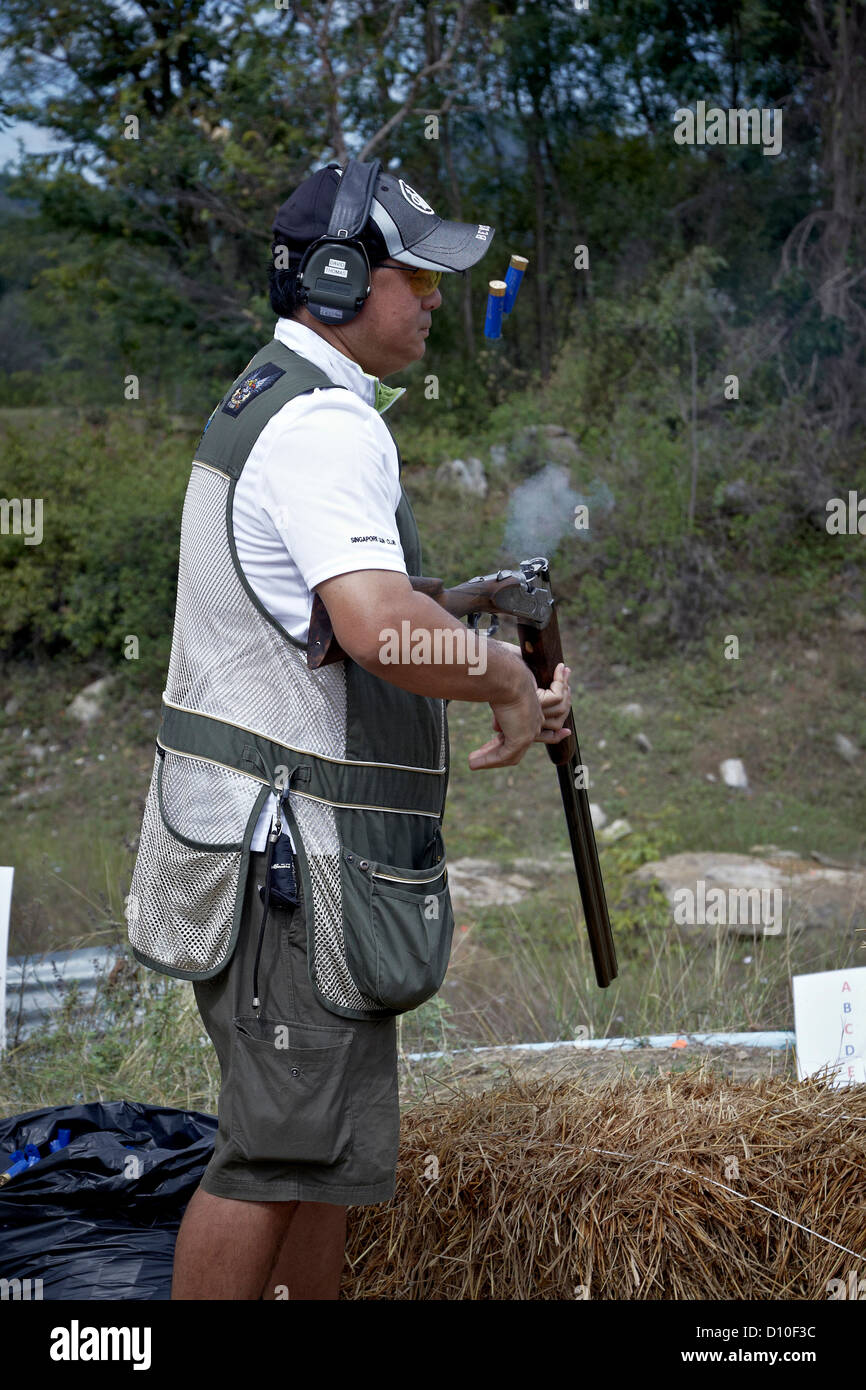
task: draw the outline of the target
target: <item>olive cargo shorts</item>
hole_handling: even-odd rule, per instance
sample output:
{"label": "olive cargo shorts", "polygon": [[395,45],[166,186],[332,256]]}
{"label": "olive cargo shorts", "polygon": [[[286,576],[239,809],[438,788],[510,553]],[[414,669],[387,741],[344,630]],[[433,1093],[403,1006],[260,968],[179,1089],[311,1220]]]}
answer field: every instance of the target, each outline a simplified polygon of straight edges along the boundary
{"label": "olive cargo shorts", "polygon": [[253,1201],[316,1201],[344,1205],[384,1202],[394,1195],[400,1124],[396,1048],[396,1017],[360,1021],[332,1014],[315,998],[308,975],[304,900],[294,909],[269,909],[258,973],[259,1017],[252,1008],[252,980],[263,906],[258,889],[264,881],[266,854],[253,852],[250,858],[242,920],[234,953],[224,970],[209,979],[193,981],[197,1006],[220,1061],[221,1080],[214,1154],[202,1176],[201,1187],[214,1196]]}

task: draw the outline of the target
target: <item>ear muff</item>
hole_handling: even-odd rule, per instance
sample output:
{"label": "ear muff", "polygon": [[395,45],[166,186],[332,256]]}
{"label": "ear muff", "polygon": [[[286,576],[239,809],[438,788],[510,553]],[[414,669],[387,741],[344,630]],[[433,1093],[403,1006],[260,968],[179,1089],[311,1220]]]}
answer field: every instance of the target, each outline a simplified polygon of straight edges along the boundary
{"label": "ear muff", "polygon": [[381,160],[375,159],[368,164],[350,158],[341,177],[327,233],[306,249],[297,272],[298,299],[316,319],[327,324],[341,324],[353,320],[363,307],[371,290],[371,268],[366,250],[358,238],[368,218],[374,195],[375,184],[381,170]]}
{"label": "ear muff", "polygon": [[298,269],[298,300],[322,323],[339,324],[351,321],[361,310],[371,290],[371,269],[366,251],[361,243],[323,239],[309,247]]}

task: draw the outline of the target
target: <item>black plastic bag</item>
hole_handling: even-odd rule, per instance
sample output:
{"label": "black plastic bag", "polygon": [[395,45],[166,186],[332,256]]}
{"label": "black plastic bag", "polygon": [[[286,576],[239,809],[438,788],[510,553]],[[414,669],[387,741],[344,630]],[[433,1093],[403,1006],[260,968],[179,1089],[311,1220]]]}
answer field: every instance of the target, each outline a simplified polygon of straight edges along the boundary
{"label": "black plastic bag", "polygon": [[[217,1117],[123,1101],[48,1108],[0,1120],[0,1173],[10,1166],[12,1152],[36,1143],[42,1156],[33,1167],[20,1172],[0,1189],[0,1278],[30,1280],[23,1296],[60,1300],[169,1300],[175,1239],[185,1209],[212,1154]],[[62,1128],[70,1131],[69,1145],[50,1154],[49,1143]]]}

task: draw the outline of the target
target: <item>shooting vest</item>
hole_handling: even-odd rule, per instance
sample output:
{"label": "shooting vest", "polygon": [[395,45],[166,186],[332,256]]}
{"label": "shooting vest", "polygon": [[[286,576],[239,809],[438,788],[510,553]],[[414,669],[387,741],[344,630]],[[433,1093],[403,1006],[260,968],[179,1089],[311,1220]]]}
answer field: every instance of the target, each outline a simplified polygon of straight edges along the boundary
{"label": "shooting vest", "polygon": [[[454,923],[441,828],[450,769],[445,700],[412,694],[369,673],[349,658],[315,670],[308,669],[305,643],[291,636],[260,602],[242,572],[233,539],[232,513],[235,488],[254,444],[269,419],[294,396],[334,385],[323,371],[274,339],[255,356],[211,415],[197,447],[183,508],[175,621],[161,721],[126,911],[129,937],[136,960],[158,972],[184,979],[206,979],[223,970],[232,956],[241,923],[253,831],[265,802],[282,795],[282,814],[295,846],[297,879],[307,926],[309,978],[319,1000],[330,1012],[349,1018],[376,1018],[412,1009],[438,990],[447,968]],[[402,486],[395,519],[409,574],[423,572],[416,520]],[[286,467],[308,467],[306,460],[286,458]]]}

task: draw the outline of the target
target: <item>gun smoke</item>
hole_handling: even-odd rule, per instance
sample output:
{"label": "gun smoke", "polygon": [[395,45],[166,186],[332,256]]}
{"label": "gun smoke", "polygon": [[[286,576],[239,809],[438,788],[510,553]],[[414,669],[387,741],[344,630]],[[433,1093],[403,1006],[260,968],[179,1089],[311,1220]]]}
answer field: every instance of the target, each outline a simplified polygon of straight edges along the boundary
{"label": "gun smoke", "polygon": [[[515,487],[510,499],[502,551],[509,565],[536,555],[552,556],[566,536],[575,535],[585,542],[590,537],[594,520],[609,513],[615,505],[613,494],[605,482],[595,477],[586,493],[573,489],[568,469],[561,465],[550,463],[536,475]],[[574,529],[575,508],[583,504],[588,508],[589,524],[586,529]]]}

